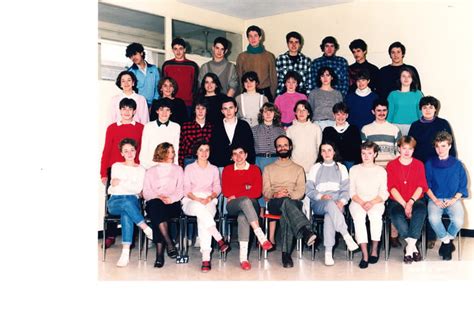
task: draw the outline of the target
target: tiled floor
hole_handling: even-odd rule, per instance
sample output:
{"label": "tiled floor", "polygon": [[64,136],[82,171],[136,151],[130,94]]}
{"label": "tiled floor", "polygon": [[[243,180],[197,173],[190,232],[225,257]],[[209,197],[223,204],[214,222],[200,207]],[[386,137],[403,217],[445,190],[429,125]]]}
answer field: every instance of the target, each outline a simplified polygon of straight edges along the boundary
{"label": "tiled floor", "polygon": [[293,252],[294,268],[283,268],[281,264],[281,254],[279,250],[270,253],[267,260],[258,261],[256,248],[251,250],[249,259],[253,268],[249,271],[244,271],[240,268],[238,258],[238,243],[232,244],[232,249],[225,262],[219,259],[217,252],[213,253],[212,270],[207,273],[200,272],[201,258],[199,249],[191,247],[189,253],[190,259],[188,264],[177,264],[171,259],[166,256],[164,268],[154,268],[154,249],[150,249],[148,261],[138,261],[138,254],[136,250],[132,251],[129,265],[125,268],[116,267],[116,263],[120,255],[121,247],[119,241],[107,251],[106,261],[102,263],[101,239],[98,245],[98,279],[102,281],[156,281],[160,280],[173,281],[192,280],[196,281],[213,280],[236,281],[275,280],[313,281],[382,280],[394,281],[429,280],[439,281],[448,280],[474,280],[474,238],[462,238],[462,260],[458,262],[457,249],[453,254],[453,261],[442,261],[438,254],[439,240],[434,249],[428,251],[427,257],[423,262],[408,264],[402,263],[402,252],[400,248],[392,250],[388,261],[384,260],[382,250],[379,262],[364,270],[359,269],[358,265],[361,256],[360,252],[355,253],[353,261],[346,260],[345,253],[341,246],[335,251],[335,265],[331,267],[324,266],[323,252],[317,252],[315,261],[311,261],[311,255],[309,249],[305,249],[302,259],[298,259],[296,251]]}

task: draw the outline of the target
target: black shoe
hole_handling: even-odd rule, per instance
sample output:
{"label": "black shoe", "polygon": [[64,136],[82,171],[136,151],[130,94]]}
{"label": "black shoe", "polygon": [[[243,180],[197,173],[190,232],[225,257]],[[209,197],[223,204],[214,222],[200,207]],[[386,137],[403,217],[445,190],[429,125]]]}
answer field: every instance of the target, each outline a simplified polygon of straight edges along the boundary
{"label": "black shoe", "polygon": [[438,252],[439,256],[440,256],[444,257],[447,253],[447,251],[449,247],[450,244],[445,244],[447,243],[442,242]]}
{"label": "black shoe", "polygon": [[164,261],[164,256],[162,253],[161,255],[157,255],[154,265],[154,267],[159,268],[163,267],[165,260]]}
{"label": "black shoe", "polygon": [[449,247],[446,252],[443,256],[443,260],[450,261],[452,259],[452,255],[451,248]]}
{"label": "black shoe", "polygon": [[307,246],[311,246],[315,243],[317,236],[310,230],[306,227],[303,227],[303,243],[307,245]]}
{"label": "black shoe", "polygon": [[362,259],[361,260],[359,264],[359,268],[364,269],[366,269],[368,266],[369,262],[366,261]]}
{"label": "black shoe", "polygon": [[433,249],[435,245],[436,241],[437,240],[428,240],[427,243],[427,248],[429,249]]}
{"label": "black shoe", "polygon": [[177,257],[177,249],[173,246],[169,247],[167,247],[167,254],[170,258],[174,258],[173,259]]}
{"label": "black shoe", "polygon": [[379,256],[369,256],[368,263],[373,264],[377,263],[379,258]]}
{"label": "black shoe", "polygon": [[282,259],[283,267],[285,268],[289,268],[293,267],[293,262],[290,254],[285,252],[282,252]]}
{"label": "black shoe", "polygon": [[272,252],[276,250],[276,246],[277,246],[276,242],[274,243],[272,243],[272,248],[266,251],[268,252]]}
{"label": "black shoe", "polygon": [[456,250],[455,246],[453,242],[453,240],[450,241],[451,249],[451,253],[455,251]]}

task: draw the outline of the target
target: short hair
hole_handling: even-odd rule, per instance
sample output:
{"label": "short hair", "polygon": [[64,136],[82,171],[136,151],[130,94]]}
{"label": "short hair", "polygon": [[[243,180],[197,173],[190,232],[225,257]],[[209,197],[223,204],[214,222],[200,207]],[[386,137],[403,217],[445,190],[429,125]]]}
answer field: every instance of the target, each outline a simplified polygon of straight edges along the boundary
{"label": "short hair", "polygon": [[324,48],[326,44],[334,44],[336,51],[339,49],[339,45],[335,37],[331,36],[326,36],[322,41],[320,45],[321,51],[325,52],[324,51]]}
{"label": "short hair", "polygon": [[143,58],[145,58],[145,53],[143,45],[139,43],[134,42],[134,43],[129,44],[126,49],[126,57],[129,58],[133,56],[134,54],[138,53],[143,54]]}
{"label": "short hair", "polygon": [[350,43],[349,48],[351,51],[355,49],[360,49],[363,51],[367,51],[367,45],[365,41],[361,39],[355,39]]}
{"label": "short hair", "polygon": [[118,146],[121,153],[123,146],[124,146],[128,144],[132,146],[136,149],[137,149],[137,143],[134,139],[130,138],[125,138],[121,140]]}
{"label": "short hair", "polygon": [[197,141],[192,145],[192,151],[194,156],[197,156],[197,152],[201,146],[206,145],[209,147],[209,152],[211,148],[210,142],[205,139],[202,139]]}
{"label": "short hair", "polygon": [[365,69],[362,69],[356,73],[356,81],[361,79],[370,80],[370,74],[369,70]]}
{"label": "short hair", "polygon": [[316,162],[320,162],[320,163],[324,162],[324,158],[323,158],[321,153],[322,151],[322,146],[324,145],[328,145],[332,147],[335,153],[334,156],[333,161],[336,162],[341,162],[342,160],[338,149],[335,143],[329,140],[325,139],[326,140],[323,140],[319,146],[318,152],[318,156]]}
{"label": "short hair", "polygon": [[225,51],[228,50],[229,46],[229,42],[226,38],[222,37],[217,37],[216,39],[215,37],[213,44],[214,46],[219,43],[220,44],[223,46]]}
{"label": "short hair", "polygon": [[293,70],[289,70],[285,75],[283,81],[285,84],[288,79],[292,78],[297,81],[297,86],[302,80],[301,75],[297,72]]}
{"label": "short hair", "polygon": [[230,147],[231,156],[233,153],[233,151],[240,149],[241,149],[246,153],[248,154],[248,149],[244,147],[244,145],[242,143],[239,142],[232,144]]}
{"label": "short hair", "polygon": [[436,144],[445,141],[447,141],[448,145],[452,145],[453,141],[453,136],[448,132],[443,130],[437,133],[436,134],[434,139],[432,143],[435,148]]}
{"label": "short hair", "polygon": [[161,108],[168,108],[171,110],[173,107],[173,101],[170,99],[166,97],[158,99],[155,105],[156,109],[156,111],[160,109]]}
{"label": "short hair", "polygon": [[335,103],[332,109],[332,112],[335,114],[339,112],[343,112],[344,113],[349,114],[349,109],[346,103],[342,102]]}
{"label": "short hair", "polygon": [[154,153],[153,160],[155,162],[159,162],[163,161],[167,158],[168,150],[170,147],[174,149],[173,145],[171,143],[167,142],[163,142],[156,146]]}
{"label": "short hair", "polygon": [[378,98],[373,102],[372,106],[372,110],[376,110],[374,109],[379,105],[387,107],[388,110],[389,104],[388,100],[382,98]]}
{"label": "short hair", "polygon": [[310,104],[307,100],[300,100],[298,101],[297,101],[294,108],[294,110],[295,114],[298,106],[299,105],[303,105],[308,112],[308,119],[310,119],[311,120],[313,116],[313,112],[312,108]]}
{"label": "short hair", "polygon": [[178,37],[173,39],[171,44],[172,48],[176,45],[180,45],[184,47],[182,48],[186,48],[186,44],[184,40],[184,39],[180,38],[182,37]]}
{"label": "short hair", "polygon": [[260,38],[262,36],[262,32],[261,28],[255,25],[252,25],[248,27],[246,31],[246,35],[248,38],[248,36],[251,31],[256,31]]}
{"label": "short hair", "polygon": [[402,72],[406,71],[407,72],[411,75],[412,79],[412,83],[410,85],[410,91],[415,91],[420,90],[420,85],[418,77],[414,71],[411,67],[405,66],[402,65],[400,69],[400,74],[397,80],[398,88],[400,91],[401,89],[401,76]]}
{"label": "short hair", "polygon": [[119,109],[121,109],[125,107],[128,107],[134,110],[138,109],[137,108],[137,106],[136,101],[130,98],[123,98],[119,103]]}
{"label": "short hair", "polygon": [[115,83],[118,88],[122,90],[121,84],[121,80],[124,75],[129,75],[134,83],[133,88],[132,88],[135,93],[138,93],[138,88],[136,87],[137,81],[137,79],[134,73],[126,70],[119,73],[119,75],[118,75]]}
{"label": "short hair", "polygon": [[320,78],[324,73],[324,72],[328,71],[329,73],[332,77],[331,86],[334,87],[338,82],[338,78],[333,69],[327,66],[322,66],[324,67],[319,68],[317,72],[317,87],[321,87],[322,86],[322,82]]}
{"label": "short hair", "polygon": [[395,48],[400,48],[404,57],[406,50],[406,49],[404,45],[401,42],[397,41],[391,44],[390,45],[388,49],[388,54],[390,55],[392,49]]}
{"label": "short hair", "polygon": [[397,142],[397,146],[400,147],[406,144],[407,144],[414,148],[416,147],[417,141],[411,136],[405,135],[407,136],[402,136]]}
{"label": "short hair", "polygon": [[368,140],[361,144],[361,150],[368,149],[373,149],[374,153],[378,153],[380,149],[379,145],[372,141]]}
{"label": "short hair", "polygon": [[286,36],[286,42],[289,43],[290,38],[294,38],[298,40],[301,45],[302,43],[302,38],[301,34],[295,31],[290,31]]}
{"label": "short hair", "polygon": [[258,121],[259,125],[264,123],[263,114],[264,111],[269,110],[274,112],[273,125],[273,126],[278,127],[282,126],[281,125],[281,113],[278,108],[275,104],[270,102],[265,102],[259,110],[258,117]]}
{"label": "short hair", "polygon": [[172,97],[175,97],[178,90],[178,85],[175,79],[172,78],[168,76],[167,76],[160,78],[158,85],[158,91],[161,92],[162,88],[162,87],[166,81],[169,81],[173,87],[174,90],[172,94]]}
{"label": "short hair", "polygon": [[237,108],[237,103],[234,97],[226,96],[228,95],[223,95],[221,99],[221,108],[224,103],[232,102],[235,108],[236,106]]}
{"label": "short hair", "polygon": [[242,87],[243,91],[245,92],[246,90],[244,86],[244,84],[247,80],[254,81],[257,83],[257,86],[260,82],[257,73],[253,71],[249,71],[244,73],[241,79]]}
{"label": "short hair", "polygon": [[293,144],[292,139],[287,136],[288,135],[279,135],[274,141],[274,146],[276,150],[277,146],[277,141],[282,138],[283,138],[287,139],[290,148],[293,148]]}
{"label": "short hair", "polygon": [[203,96],[205,96],[206,92],[205,85],[206,78],[211,78],[215,84],[216,86],[215,90],[215,94],[218,95],[220,94],[222,89],[222,85],[218,77],[215,73],[209,72],[207,73],[206,73],[201,81],[201,84],[199,90],[198,95]]}
{"label": "short hair", "polygon": [[206,112],[209,108],[209,104],[207,100],[203,97],[198,97],[194,100],[193,107],[193,113],[195,112],[195,108],[200,105],[206,108]]}
{"label": "short hair", "polygon": [[423,106],[427,105],[431,105],[437,110],[435,111],[439,111],[440,105],[440,101],[436,98],[432,96],[425,96],[421,98],[419,104],[419,109],[421,110]]}

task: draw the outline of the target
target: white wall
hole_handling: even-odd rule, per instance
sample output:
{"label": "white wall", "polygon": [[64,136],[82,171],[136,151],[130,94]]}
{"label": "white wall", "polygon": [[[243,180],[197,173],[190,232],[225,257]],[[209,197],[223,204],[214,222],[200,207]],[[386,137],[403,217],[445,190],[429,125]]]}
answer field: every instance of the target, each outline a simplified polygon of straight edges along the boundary
{"label": "white wall", "polygon": [[[415,65],[420,74],[423,94],[437,97],[442,103],[440,116],[449,120],[456,138],[459,156],[466,166],[471,177],[474,158],[472,147],[473,104],[472,99],[473,82],[472,47],[473,34],[472,23],[472,2],[467,0],[441,1],[386,1],[366,0],[297,12],[245,21],[246,26],[253,24],[260,26],[266,32],[265,41],[266,48],[277,56],[287,50],[285,38],[286,33],[293,30],[300,32],[305,40],[303,52],[312,59],[321,55],[320,44],[324,36],[333,35],[341,46],[337,54],[344,57],[352,64],[354,60],[348,46],[353,39],[363,38],[368,44],[368,60],[380,67],[390,63],[387,48],[393,41],[401,41],[407,48],[405,63]],[[474,215],[474,202],[469,199],[464,201],[469,216]],[[474,219],[468,219],[465,228],[474,229]]]}

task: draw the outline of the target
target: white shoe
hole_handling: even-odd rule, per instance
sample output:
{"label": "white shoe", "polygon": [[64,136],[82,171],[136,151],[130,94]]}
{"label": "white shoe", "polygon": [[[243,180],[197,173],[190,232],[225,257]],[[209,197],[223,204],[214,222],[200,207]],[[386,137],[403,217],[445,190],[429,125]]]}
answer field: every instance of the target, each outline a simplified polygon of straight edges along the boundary
{"label": "white shoe", "polygon": [[188,239],[187,242],[188,247],[192,246],[192,240],[190,239]]}
{"label": "white shoe", "polygon": [[131,254],[122,252],[122,253],[116,265],[118,266],[116,267],[126,267],[128,265],[129,261],[129,255]]}
{"label": "white shoe", "polygon": [[200,240],[198,236],[197,236],[195,240],[194,247],[196,248],[200,248]]}
{"label": "white shoe", "polygon": [[145,228],[143,231],[144,233],[148,239],[153,240],[153,230],[149,227]]}
{"label": "white shoe", "polygon": [[352,238],[348,233],[345,237],[344,235],[344,239],[346,243],[347,247],[349,251],[354,251],[359,248],[359,247],[355,241]]}
{"label": "white shoe", "polygon": [[325,265],[328,266],[333,266],[334,264],[334,260],[332,256],[332,253],[326,252],[325,253]]}

